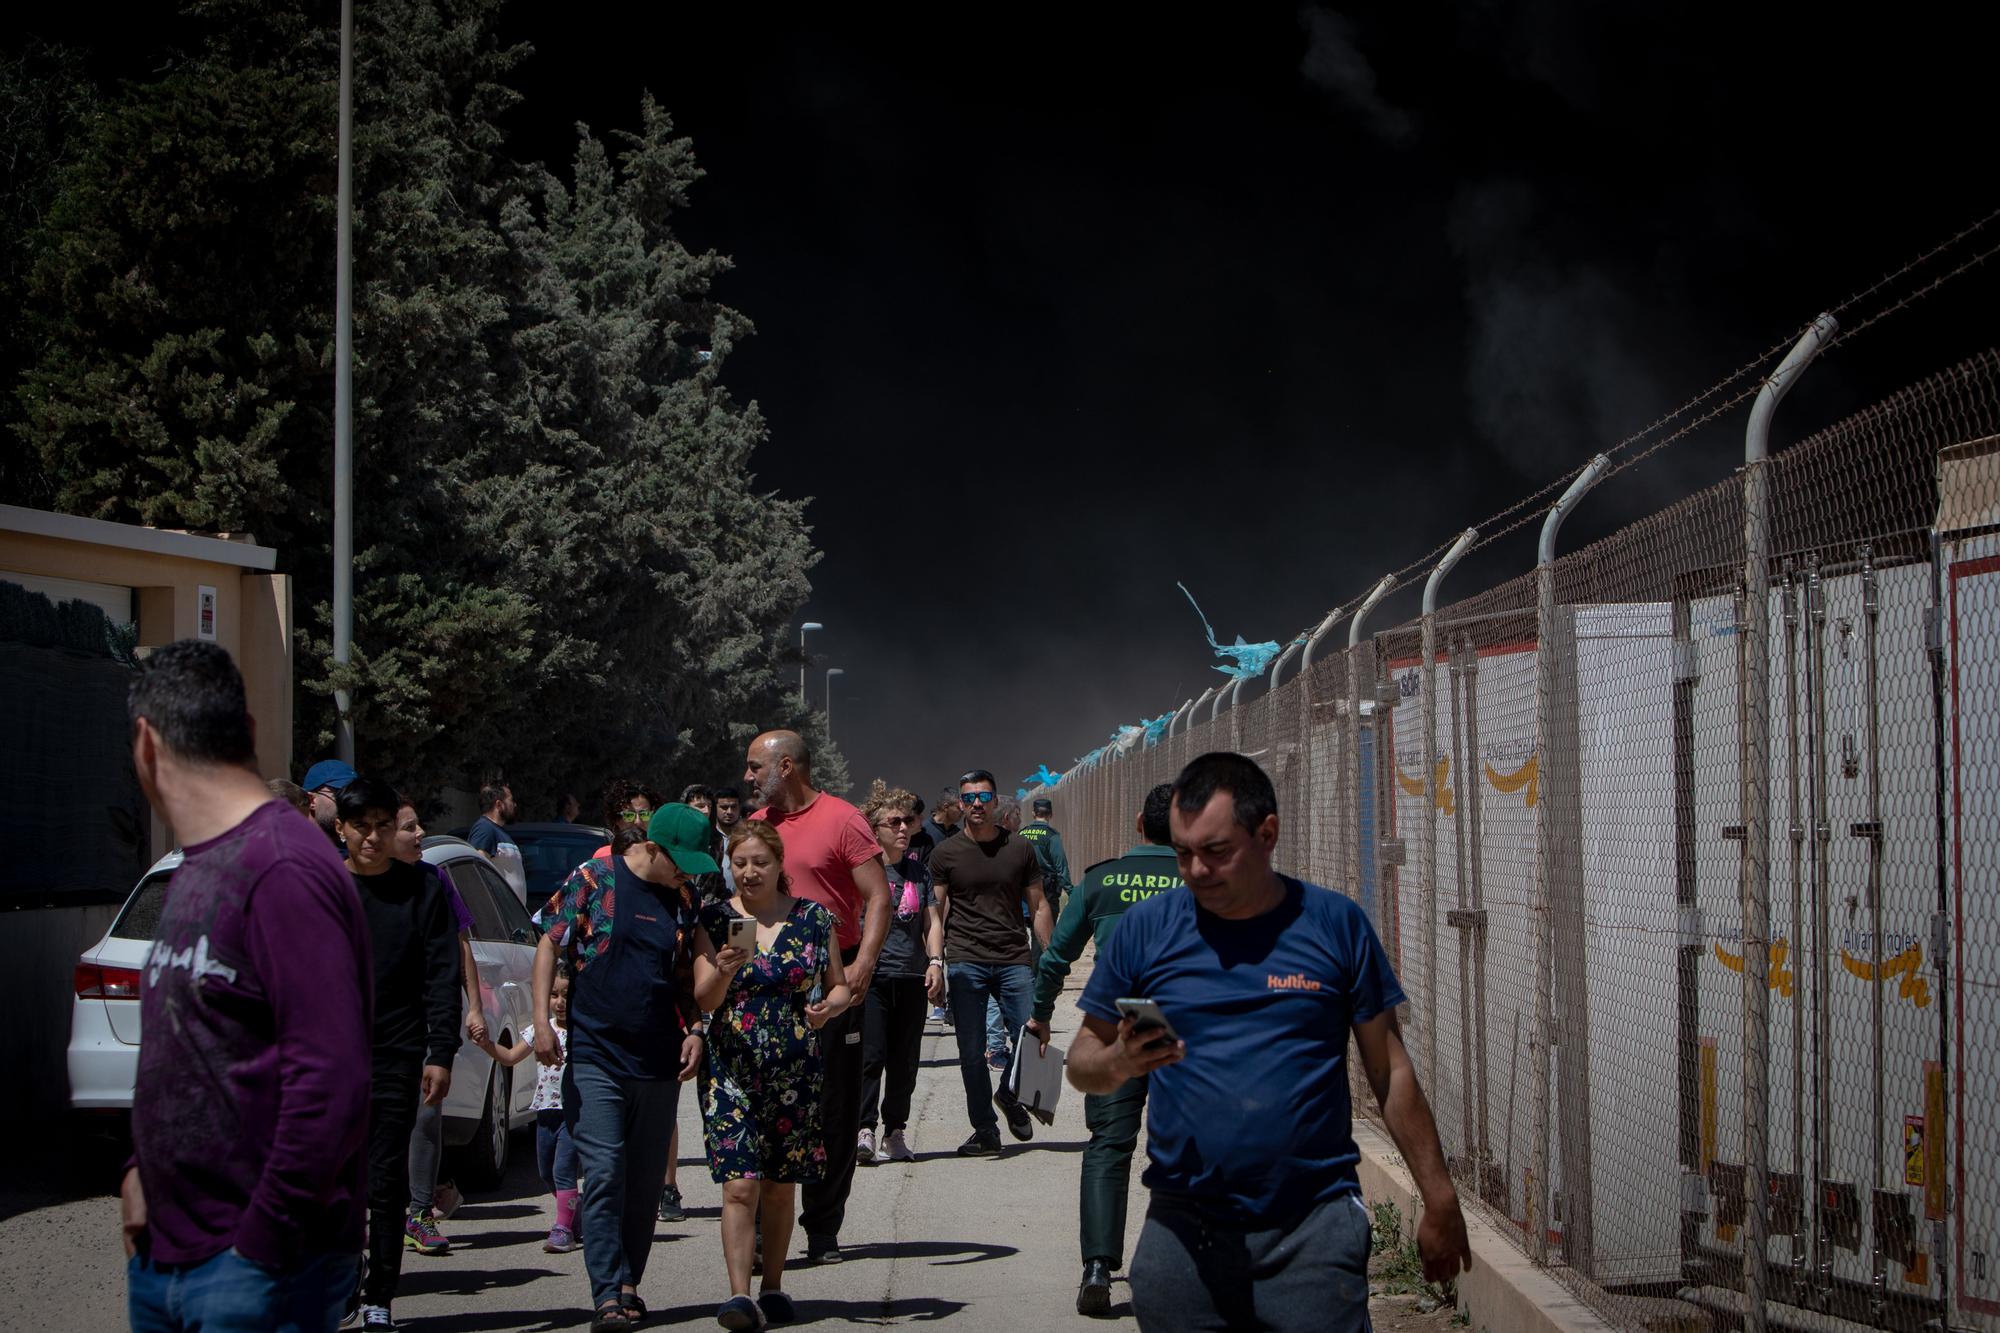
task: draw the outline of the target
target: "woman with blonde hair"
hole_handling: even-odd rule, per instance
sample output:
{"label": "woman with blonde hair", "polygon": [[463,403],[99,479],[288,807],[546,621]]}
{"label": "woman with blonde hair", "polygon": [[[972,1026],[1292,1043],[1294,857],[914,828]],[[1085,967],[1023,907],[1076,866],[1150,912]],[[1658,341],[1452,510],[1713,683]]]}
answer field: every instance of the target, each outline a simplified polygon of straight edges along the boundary
{"label": "woman with blonde hair", "polygon": [[[708,1051],[712,1084],[703,1119],[711,1173],[723,1190],[722,1241],[731,1294],[718,1310],[718,1323],[730,1330],[754,1330],[796,1318],[781,1284],[796,1211],[796,1186],[820,1180],[828,1157],[820,1126],[823,1066],[817,1030],[851,1004],[830,911],[816,903],[790,894],[781,836],[769,823],[744,821],[730,839],[729,854],[737,891],[733,900],[704,907],[695,966],[696,1002],[711,1014]],[[749,1295],[759,1213],[763,1226],[761,1291],[756,1301]],[[731,921],[746,919],[755,924],[738,928],[740,946],[731,944]]]}

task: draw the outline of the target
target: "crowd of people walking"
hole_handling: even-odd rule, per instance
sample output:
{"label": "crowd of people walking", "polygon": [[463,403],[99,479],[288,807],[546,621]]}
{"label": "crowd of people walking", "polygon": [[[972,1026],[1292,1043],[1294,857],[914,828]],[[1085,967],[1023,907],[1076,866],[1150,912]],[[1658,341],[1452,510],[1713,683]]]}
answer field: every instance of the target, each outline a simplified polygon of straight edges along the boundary
{"label": "crowd of people walking", "polygon": [[[134,761],[148,798],[184,847],[144,978],[133,1161],[121,1189],[134,1330],[332,1329],[352,1306],[365,1329],[389,1330],[404,1252],[443,1254],[442,1106],[462,1039],[509,1068],[534,1060],[537,1164],[554,1204],[546,1251],[583,1250],[592,1333],[637,1328],[656,1222],[683,1214],[674,1175],[682,1084],[699,1099],[706,1166],[721,1191],[722,1327],[753,1331],[797,1317],[786,1284],[795,1224],[808,1264],[837,1264],[856,1167],[914,1160],[908,1132],[925,1021],[949,1020],[970,1129],[960,1156],[1002,1156],[1001,1126],[1024,1142],[1047,1111],[1022,1103],[1011,1066],[1046,1059],[1063,984],[1088,942],[1097,954],[1066,1065],[1090,1129],[1079,1184],[1080,1314],[1104,1315],[1123,1252],[1128,1175],[1142,1117],[1149,1118],[1149,1209],[1129,1278],[1142,1328],[1365,1328],[1368,1225],[1359,1200],[1346,1066],[1349,1036],[1427,1205],[1418,1238],[1428,1274],[1444,1279],[1470,1260],[1456,1197],[1393,1015],[1403,996],[1368,920],[1350,900],[1271,870],[1278,817],[1269,779],[1248,758],[1205,754],[1133,812],[1138,843],[1075,885],[1045,798],[1028,824],[988,770],[972,768],[932,804],[878,781],[860,808],[814,785],[810,750],[795,732],[767,731],[748,744],[746,788],[692,786],[673,803],[628,780],[609,785],[603,808],[611,839],[538,904],[531,1025],[505,1047],[488,1034],[466,908],[448,878],[425,865],[418,806],[386,781],[325,760],[285,791],[257,779],[240,675],[216,645],[186,640],[153,653],[131,691]],[[511,789],[489,783],[468,840],[497,865],[519,867]]]}

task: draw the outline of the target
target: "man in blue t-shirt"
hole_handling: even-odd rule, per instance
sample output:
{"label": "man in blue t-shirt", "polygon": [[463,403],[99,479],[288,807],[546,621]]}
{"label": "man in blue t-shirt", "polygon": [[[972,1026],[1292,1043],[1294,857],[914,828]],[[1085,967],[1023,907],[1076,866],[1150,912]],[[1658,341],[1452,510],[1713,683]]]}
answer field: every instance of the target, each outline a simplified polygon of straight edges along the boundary
{"label": "man in blue t-shirt", "polygon": [[[1446,1282],[1471,1261],[1464,1224],[1431,1113],[1402,1042],[1393,1011],[1405,998],[1366,915],[1347,897],[1276,873],[1270,864],[1279,829],[1275,792],[1263,771],[1241,755],[1211,752],[1192,761],[1175,781],[1170,834],[1187,893],[1162,893],[1131,908],[1101,954],[1079,1004],[1086,1016],[1068,1055],[1068,1079],[1085,1094],[1108,1094],[1132,1078],[1151,1075],[1146,1183],[1153,1196],[1129,1274],[1141,1329],[1366,1329],[1370,1228],[1357,1180],[1346,1057],[1350,1029],[1389,1130],[1425,1202],[1417,1240],[1427,1278]],[[1153,1000],[1180,1040],[1121,1015],[1116,1002],[1125,996]]]}

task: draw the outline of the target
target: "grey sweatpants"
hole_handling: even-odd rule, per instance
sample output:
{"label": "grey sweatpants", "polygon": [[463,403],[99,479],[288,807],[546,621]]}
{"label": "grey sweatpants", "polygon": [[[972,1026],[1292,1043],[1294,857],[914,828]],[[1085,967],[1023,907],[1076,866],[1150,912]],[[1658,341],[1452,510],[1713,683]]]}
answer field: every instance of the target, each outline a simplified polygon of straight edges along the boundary
{"label": "grey sweatpants", "polygon": [[1359,1196],[1349,1193],[1321,1203],[1290,1227],[1247,1231],[1211,1209],[1184,1198],[1154,1194],[1128,1273],[1139,1329],[1196,1333],[1343,1333],[1369,1330],[1367,1267],[1371,1243],[1370,1223]]}

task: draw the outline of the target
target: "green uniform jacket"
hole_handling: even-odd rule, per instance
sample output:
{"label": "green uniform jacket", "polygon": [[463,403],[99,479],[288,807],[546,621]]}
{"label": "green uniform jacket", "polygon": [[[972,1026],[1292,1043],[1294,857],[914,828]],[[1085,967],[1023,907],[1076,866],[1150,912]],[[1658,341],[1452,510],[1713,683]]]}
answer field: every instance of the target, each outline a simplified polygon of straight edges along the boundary
{"label": "green uniform jacket", "polygon": [[1053,826],[1042,820],[1037,820],[1021,827],[1020,834],[1033,849],[1043,880],[1044,893],[1054,911],[1071,887],[1069,867],[1060,834]]}
{"label": "green uniform jacket", "polygon": [[1042,952],[1036,978],[1032,1018],[1045,1023],[1051,1019],[1055,1001],[1074,962],[1080,956],[1087,932],[1102,952],[1126,909],[1161,892],[1184,887],[1172,847],[1141,843],[1120,857],[1090,866],[1077,890],[1069,896],[1046,948]]}

